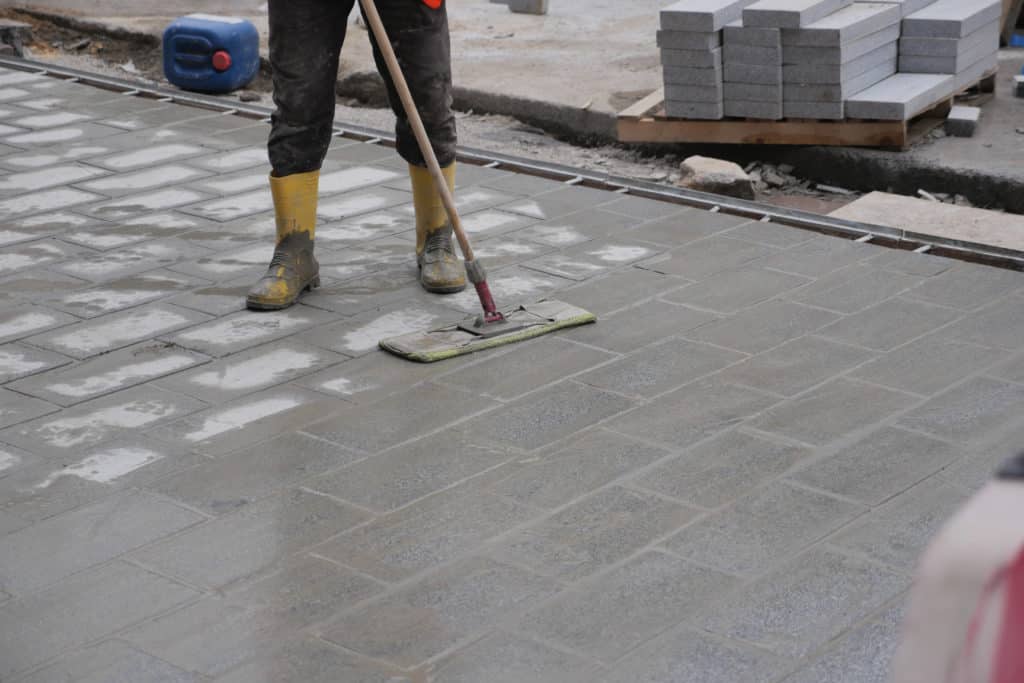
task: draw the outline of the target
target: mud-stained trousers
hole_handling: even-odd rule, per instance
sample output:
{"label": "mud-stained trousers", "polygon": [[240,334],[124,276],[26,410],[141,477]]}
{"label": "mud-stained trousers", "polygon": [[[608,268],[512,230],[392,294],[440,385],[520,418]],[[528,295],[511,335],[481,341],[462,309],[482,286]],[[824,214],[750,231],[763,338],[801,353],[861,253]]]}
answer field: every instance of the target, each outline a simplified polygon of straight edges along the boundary
{"label": "mud-stained trousers", "polygon": [[[268,145],[273,174],[278,177],[319,170],[329,147],[335,110],[339,54],[345,39],[348,19],[356,0],[269,0],[270,56],[273,72],[275,111]],[[375,0],[378,9],[440,164],[444,167],[454,162],[456,150],[456,126],[452,106],[450,44],[446,7],[443,0]],[[396,116],[397,151],[409,163],[422,168],[425,164],[386,67],[371,33],[370,38],[377,67],[385,82],[391,106]]]}

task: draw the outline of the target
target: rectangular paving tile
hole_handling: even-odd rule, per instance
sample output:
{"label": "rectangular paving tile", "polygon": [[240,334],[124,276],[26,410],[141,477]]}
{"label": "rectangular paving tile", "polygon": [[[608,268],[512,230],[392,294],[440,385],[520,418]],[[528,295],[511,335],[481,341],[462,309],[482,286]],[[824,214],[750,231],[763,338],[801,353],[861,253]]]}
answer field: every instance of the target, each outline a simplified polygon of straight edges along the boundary
{"label": "rectangular paving tile", "polygon": [[815,445],[824,445],[857,430],[866,429],[913,405],[917,400],[907,395],[879,387],[838,378],[797,398],[782,404],[768,411],[752,425],[757,428]]}
{"label": "rectangular paving tile", "polygon": [[169,297],[198,283],[196,279],[164,270],[156,270],[147,273],[123,278],[92,287],[68,292],[58,292],[50,295],[54,297],[46,300],[46,304],[82,318],[92,318],[124,310]]}
{"label": "rectangular paving tile", "polygon": [[953,441],[968,443],[978,441],[1005,428],[1020,424],[1023,418],[1020,408],[1024,399],[1024,386],[987,378],[976,378],[959,385],[936,397],[900,420],[901,425]]}
{"label": "rectangular paving tile", "polygon": [[719,236],[713,236],[708,238],[688,244],[666,256],[661,256],[639,264],[642,268],[656,272],[685,278],[696,281],[706,278],[723,271],[735,269],[746,264],[773,255],[776,250],[766,246]]}
{"label": "rectangular paving tile", "polygon": [[213,515],[224,514],[249,504],[274,492],[317,474],[352,462],[357,456],[333,444],[301,434],[284,434],[276,438],[218,458],[212,462],[205,462],[154,483],[149,487],[154,491]]}
{"label": "rectangular paving tile", "polygon": [[580,376],[579,381],[598,388],[650,398],[715,372],[744,359],[747,355],[720,348],[679,339],[671,339],[656,344]]}
{"label": "rectangular paving tile", "polygon": [[506,449],[493,447],[470,438],[463,428],[455,426],[433,436],[428,436],[307,482],[305,486],[375,511],[384,512],[396,509],[512,460],[517,456]]}
{"label": "rectangular paving tile", "polygon": [[174,265],[180,261],[194,259],[206,254],[207,250],[192,244],[171,238],[146,242],[92,256],[87,259],[77,259],[53,266],[53,269],[78,278],[95,282],[107,282],[163,267]]}
{"label": "rectangular paving tile", "polygon": [[928,254],[923,254],[897,249],[886,249],[877,256],[871,260],[871,265],[878,267],[923,277],[932,277],[951,269],[957,262],[952,259]]}
{"label": "rectangular paving tile", "polygon": [[713,314],[682,306],[660,302],[648,302],[602,318],[597,325],[574,329],[561,333],[576,341],[623,354],[668,338],[686,335],[690,331],[717,319]]}
{"label": "rectangular paving tile", "polygon": [[436,377],[452,371],[453,367],[446,364],[411,364],[390,354],[380,351],[354,358],[317,373],[298,379],[294,383],[327,395],[338,397],[357,404],[365,404],[377,401],[393,393],[401,392],[422,381]]}
{"label": "rectangular paving tile", "polygon": [[658,552],[647,552],[608,573],[561,594],[551,601],[531,611],[515,624],[516,631],[586,654],[605,663],[614,661],[645,641],[686,619],[692,618],[700,605],[711,601],[736,585],[735,579],[719,573]]}
{"label": "rectangular paving tile", "polygon": [[67,165],[50,167],[44,170],[28,171],[6,175],[0,181],[0,197],[5,197],[62,185],[68,185],[90,179],[104,173],[100,169],[78,164]]}
{"label": "rectangular paving tile", "polygon": [[489,540],[536,517],[539,513],[498,497],[485,489],[487,481],[471,481],[376,520],[317,547],[316,553],[384,581],[395,582],[477,550]]}
{"label": "rectangular paving tile", "polygon": [[77,572],[110,560],[132,550],[205,520],[201,515],[146,493],[127,492],[65,514],[54,517],[0,539],[0,585],[14,595],[31,593],[62,580]]}
{"label": "rectangular paving tile", "polygon": [[838,636],[904,591],[909,586],[909,579],[864,561],[830,551],[814,550],[794,559],[786,565],[746,586],[708,609],[697,623],[706,630],[743,640],[789,658],[801,658]]}
{"label": "rectangular paving tile", "polygon": [[198,683],[195,674],[139,651],[119,640],[108,640],[72,654],[22,679],[25,683],[49,683],[74,680],[83,683],[108,683],[112,681],[159,681],[163,683]]}
{"label": "rectangular paving tile", "polygon": [[671,448],[684,448],[736,425],[751,417],[755,416],[779,401],[757,391],[715,382],[700,382],[685,387],[660,398],[657,402],[646,405],[609,423],[611,429],[641,438],[657,441]]}
{"label": "rectangular paving tile", "polygon": [[905,298],[895,298],[841,319],[820,332],[822,336],[867,348],[888,351],[933,331],[957,319],[961,314],[954,309],[916,302]]}
{"label": "rectangular paving tile", "polygon": [[967,310],[986,305],[1012,292],[1020,290],[1024,285],[1024,278],[1019,272],[966,263],[958,263],[948,271],[927,280],[920,286],[908,293],[909,297],[947,306],[951,306]]}
{"label": "rectangular paving tile", "polygon": [[852,375],[878,384],[924,395],[931,395],[944,390],[970,375],[992,366],[1008,356],[1006,351],[948,338],[947,333],[939,332],[901,347],[855,370]]}
{"label": "rectangular paving tile", "polygon": [[884,248],[829,236],[820,236],[810,241],[768,257],[758,263],[762,266],[786,272],[815,278],[824,276],[846,266],[876,257],[882,252]]}
{"label": "rectangular paving tile", "polygon": [[804,336],[763,353],[759,354],[720,373],[717,377],[722,380],[787,396],[793,396],[860,365],[875,357],[870,351],[834,342],[815,336]]}
{"label": "rectangular paving tile", "polygon": [[776,443],[757,436],[732,430],[666,461],[635,480],[639,486],[704,508],[716,508],[743,496],[768,481],[780,476],[794,466],[812,455],[811,449]]}
{"label": "rectangular paving tile", "polygon": [[463,318],[459,313],[436,305],[418,305],[405,302],[401,305],[390,306],[386,309],[371,311],[356,317],[316,329],[305,337],[306,341],[350,356],[358,356],[379,349],[379,340],[415,331],[429,329],[439,324],[450,324]]}
{"label": "rectangular paving tile", "polygon": [[727,271],[719,273],[697,283],[664,295],[666,300],[727,314],[755,305],[811,282],[809,278],[753,267],[751,268]]}
{"label": "rectangular paving tile", "polygon": [[793,479],[810,486],[875,505],[899,494],[947,466],[960,456],[960,450],[951,444],[899,429],[885,428],[833,454],[807,465],[792,475]]}
{"label": "rectangular paving tile", "polygon": [[685,209],[669,216],[648,221],[635,226],[624,232],[623,237],[674,247],[686,244],[716,234],[730,231],[740,225],[748,223],[749,219],[742,217],[691,209]]}
{"label": "rectangular paving tile", "polygon": [[637,268],[609,273],[605,276],[593,279],[572,288],[559,292],[560,299],[586,309],[600,316],[654,297],[687,284],[685,280]]}
{"label": "rectangular paving tile", "polygon": [[71,359],[56,353],[34,348],[20,343],[9,343],[0,345],[0,383],[5,383],[65,365],[71,362]]}
{"label": "rectangular paving tile", "polygon": [[780,345],[785,342],[815,331],[836,320],[837,316],[830,312],[782,301],[773,301],[741,312],[716,322],[712,322],[685,334],[690,338],[749,353],[759,353]]}
{"label": "rectangular paving tile", "polygon": [[405,392],[383,399],[376,403],[360,406],[338,417],[320,422],[307,428],[308,433],[364,453],[374,453],[421,436],[467,416],[497,405],[494,401],[457,389],[424,382]]}
{"label": "rectangular paving tile", "polygon": [[184,603],[198,595],[195,591],[173,581],[128,564],[116,563],[83,572],[43,592],[21,599],[9,601],[0,607],[0,623],[18,624],[18,628],[0,629],[0,674],[6,678],[39,665],[60,653],[100,639],[132,624]]}
{"label": "rectangular paving tile", "polygon": [[649,641],[614,664],[607,673],[598,679],[603,683],[634,683],[640,679],[648,683],[676,683],[680,681],[700,681],[704,683],[734,683],[741,680],[747,683],[769,683],[775,681],[789,669],[790,665],[786,660],[758,648],[703,632],[682,624]]}
{"label": "rectangular paving tile", "polygon": [[221,357],[255,346],[267,343],[336,320],[338,316],[308,306],[291,308],[271,315],[247,311],[214,320],[166,337],[166,341],[176,345],[195,350],[210,356]]}
{"label": "rectangular paving tile", "polygon": [[949,338],[971,342],[985,346],[997,347],[1015,351],[1020,349],[1020,341],[1024,333],[1024,308],[1021,304],[1022,299],[1018,296],[1010,296],[982,310],[968,316],[946,330]]}
{"label": "rectangular paving tile", "polygon": [[569,380],[522,398],[501,408],[499,412],[476,417],[465,425],[475,437],[491,444],[509,446],[525,450],[534,450],[575,433],[633,407],[633,401],[621,396],[589,387]]}
{"label": "rectangular paving tile", "polygon": [[61,369],[37,375],[11,384],[10,388],[63,406],[67,406],[127,388],[207,362],[209,358],[187,350],[158,343],[145,342],[138,345],[100,356],[65,369]]}
{"label": "rectangular paving tile", "polygon": [[414,667],[478,635],[497,619],[535,603],[555,592],[555,586],[549,581],[520,569],[482,559],[470,559],[373,602],[361,609],[336,621],[324,629],[324,639],[343,646],[349,650],[406,668]]}
{"label": "rectangular paving tile", "polygon": [[364,521],[366,514],[317,494],[294,490],[278,494],[206,523],[168,540],[134,553],[135,559],[166,574],[178,577],[194,585],[220,588],[272,567],[311,546]]}
{"label": "rectangular paving tile", "polygon": [[125,196],[90,206],[86,211],[90,215],[110,221],[115,221],[138,216],[148,213],[192,204],[205,199],[210,195],[184,188],[167,188]]}
{"label": "rectangular paving tile", "polygon": [[744,240],[780,248],[787,248],[802,244],[818,237],[818,233],[808,230],[780,225],[771,222],[757,221],[749,221],[729,230],[725,235],[731,238]]}
{"label": "rectangular paving tile", "polygon": [[402,671],[359,656],[317,638],[307,637],[282,643],[280,648],[264,652],[217,679],[217,683],[250,683],[265,677],[272,670],[275,683],[336,683],[341,680],[347,683],[413,683],[413,678]]}
{"label": "rectangular paving tile", "polygon": [[160,380],[157,384],[162,387],[197,397],[211,403],[219,403],[261,390],[322,369],[342,360],[339,355],[293,340],[285,340],[222,358],[204,366]]}
{"label": "rectangular paving tile", "polygon": [[432,668],[433,679],[441,683],[475,683],[482,680],[491,683],[520,683],[527,680],[536,683],[580,683],[594,680],[597,673],[597,667],[586,659],[559,651],[534,641],[499,632],[472,644],[445,658]]}
{"label": "rectangular paving tile", "polygon": [[557,513],[513,534],[499,544],[496,550],[497,556],[529,567],[543,574],[570,580],[577,580],[590,575],[630,556],[636,551],[689,522],[699,514],[694,509],[640,492],[618,487],[612,487],[588,496]]}
{"label": "rectangular paving tile", "polygon": [[209,316],[194,311],[165,304],[154,304],[108,315],[77,323],[56,331],[37,335],[28,339],[28,343],[50,349],[81,359],[112,351],[163,334],[208,320]]}
{"label": "rectangular paving tile", "polygon": [[76,322],[76,317],[40,306],[20,306],[14,309],[0,313],[0,341],[5,342],[23,338],[46,330]]}
{"label": "rectangular paving tile", "polygon": [[99,165],[120,172],[141,167],[148,166],[196,155],[204,151],[202,147],[196,145],[176,143],[148,147],[126,152],[95,161]]}
{"label": "rectangular paving tile", "polygon": [[495,492],[525,505],[551,509],[560,507],[609,483],[668,455],[669,451],[649,445],[600,429],[583,433],[567,446],[542,455],[535,463],[529,464],[491,487]]}
{"label": "rectangular paving tile", "polygon": [[808,491],[781,483],[773,483],[760,490],[757,494],[698,521],[682,530],[663,544],[665,548],[682,557],[726,573],[743,576],[757,576],[806,549],[865,512],[866,508],[818,493]]}
{"label": "rectangular paving tile", "polygon": [[42,400],[27,397],[21,394],[5,389],[0,389],[0,429],[23,423],[41,416],[50,414],[59,410],[59,406]]}
{"label": "rectangular paving tile", "polygon": [[790,300],[846,314],[854,313],[899,295],[914,291],[912,288],[921,283],[921,278],[899,272],[875,269],[863,264],[854,264],[822,278],[813,284],[786,295]]}
{"label": "rectangular paving tile", "polygon": [[65,458],[72,454],[79,454],[81,449],[152,427],[161,422],[185,415],[204,407],[203,403],[194,399],[150,386],[144,386],[126,390],[77,405],[62,412],[9,428],[0,433],[0,440],[38,454]]}
{"label": "rectangular paving tile", "polygon": [[16,245],[0,249],[0,276],[7,276],[26,269],[55,264],[80,254],[82,250],[57,240],[45,239]]}

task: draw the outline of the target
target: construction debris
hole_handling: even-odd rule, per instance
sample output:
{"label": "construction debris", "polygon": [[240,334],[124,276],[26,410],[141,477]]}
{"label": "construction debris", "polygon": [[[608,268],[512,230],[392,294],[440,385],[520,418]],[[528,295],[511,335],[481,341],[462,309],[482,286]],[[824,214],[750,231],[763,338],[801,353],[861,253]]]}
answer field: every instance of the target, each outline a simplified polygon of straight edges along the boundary
{"label": "construction debris", "polygon": [[972,137],[975,133],[980,119],[981,111],[979,107],[961,106],[954,106],[948,115],[945,127],[948,134],[958,137]]}
{"label": "construction debris", "polygon": [[680,167],[682,175],[677,185],[684,188],[736,197],[751,200],[755,198],[754,184],[750,176],[737,164],[723,160],[699,156],[692,156],[685,160]]}
{"label": "construction debris", "polygon": [[5,19],[0,19],[0,43],[10,47],[16,57],[25,57],[25,45],[32,42],[32,37],[31,26],[27,23]]}

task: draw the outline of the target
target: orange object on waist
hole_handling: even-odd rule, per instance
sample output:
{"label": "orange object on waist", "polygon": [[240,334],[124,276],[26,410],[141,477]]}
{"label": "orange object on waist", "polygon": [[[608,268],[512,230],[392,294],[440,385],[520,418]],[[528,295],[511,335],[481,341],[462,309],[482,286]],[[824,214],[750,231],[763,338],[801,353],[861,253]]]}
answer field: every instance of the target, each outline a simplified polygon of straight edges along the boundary
{"label": "orange object on waist", "polygon": [[443,0],[423,0],[424,4],[425,4],[432,9],[438,9],[443,5]]}

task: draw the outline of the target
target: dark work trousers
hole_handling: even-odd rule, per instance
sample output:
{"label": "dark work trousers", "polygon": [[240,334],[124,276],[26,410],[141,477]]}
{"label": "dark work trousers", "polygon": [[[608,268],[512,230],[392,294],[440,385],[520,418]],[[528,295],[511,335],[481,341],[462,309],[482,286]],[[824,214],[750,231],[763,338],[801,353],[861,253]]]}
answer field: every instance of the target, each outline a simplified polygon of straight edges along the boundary
{"label": "dark work trousers", "polygon": [[[348,19],[356,0],[269,0],[270,57],[273,73],[275,110],[268,146],[273,173],[277,177],[319,170],[330,144],[335,108],[339,55],[345,38]],[[375,0],[378,9],[440,164],[445,167],[455,160],[456,142],[456,123],[452,110],[450,44],[445,3],[434,10],[422,0]],[[408,162],[419,167],[425,164],[392,81],[371,32],[370,38],[377,67],[385,82],[391,106],[396,115],[397,151]]]}

